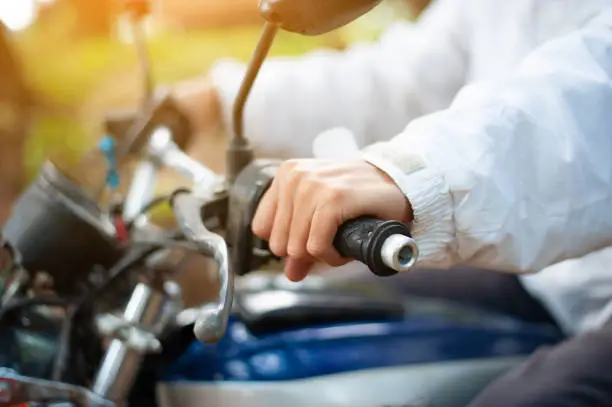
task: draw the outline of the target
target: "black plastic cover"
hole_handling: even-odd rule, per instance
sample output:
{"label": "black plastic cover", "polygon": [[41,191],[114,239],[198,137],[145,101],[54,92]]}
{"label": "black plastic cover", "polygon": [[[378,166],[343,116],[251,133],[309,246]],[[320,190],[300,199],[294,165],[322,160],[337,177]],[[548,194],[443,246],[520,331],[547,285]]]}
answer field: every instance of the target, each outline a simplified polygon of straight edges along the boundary
{"label": "black plastic cover", "polygon": [[49,274],[54,280],[54,290],[60,295],[69,294],[75,289],[78,283],[84,281],[95,265],[110,267],[121,257],[123,250],[115,241],[110,231],[104,226],[102,213],[95,203],[83,194],[76,184],[61,174],[53,164],[46,162],[39,176],[18,199],[14,206],[11,216],[3,227],[2,233],[5,239],[17,253],[21,266],[32,273],[43,271]]}

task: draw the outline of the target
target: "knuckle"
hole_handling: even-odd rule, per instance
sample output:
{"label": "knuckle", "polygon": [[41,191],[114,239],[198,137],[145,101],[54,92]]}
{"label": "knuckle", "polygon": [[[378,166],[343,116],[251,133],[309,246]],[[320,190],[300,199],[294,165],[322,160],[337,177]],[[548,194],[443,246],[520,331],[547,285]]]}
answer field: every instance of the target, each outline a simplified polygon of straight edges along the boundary
{"label": "knuckle", "polygon": [[287,255],[286,246],[276,239],[271,239],[268,246],[269,246],[270,251],[274,254],[279,257],[284,257]]}
{"label": "knuckle", "polygon": [[299,160],[295,159],[290,159],[281,163],[279,169],[281,173],[290,173],[293,169],[297,167],[299,163]]}
{"label": "knuckle", "polygon": [[310,194],[313,192],[315,192],[321,188],[321,186],[319,182],[315,179],[314,178],[309,176],[305,176],[304,178],[303,176],[299,185],[299,192],[302,193],[306,194]]}
{"label": "knuckle", "polygon": [[286,172],[285,177],[285,181],[287,186],[295,188],[302,185],[308,177],[308,172],[306,169],[298,167],[293,167],[292,169]]}
{"label": "knuckle", "polygon": [[313,257],[321,259],[325,257],[329,250],[329,247],[325,244],[317,240],[312,240],[314,241],[309,241],[307,244],[307,252]]}
{"label": "knuckle", "polygon": [[270,235],[270,228],[267,226],[262,222],[256,221],[258,222],[253,222],[252,226],[251,224],[251,229],[254,235],[262,239],[267,240],[269,239]]}
{"label": "knuckle", "polygon": [[334,206],[341,205],[346,202],[349,196],[350,192],[346,187],[335,186],[331,186],[327,188],[326,195],[326,199],[329,204]]}
{"label": "knuckle", "polygon": [[307,249],[304,244],[300,244],[290,243],[287,249],[287,255],[292,258],[299,259],[305,259],[310,257]]}
{"label": "knuckle", "polygon": [[294,170],[287,174],[286,179],[286,185],[290,187],[296,187],[300,185],[302,178],[302,174],[298,171]]}

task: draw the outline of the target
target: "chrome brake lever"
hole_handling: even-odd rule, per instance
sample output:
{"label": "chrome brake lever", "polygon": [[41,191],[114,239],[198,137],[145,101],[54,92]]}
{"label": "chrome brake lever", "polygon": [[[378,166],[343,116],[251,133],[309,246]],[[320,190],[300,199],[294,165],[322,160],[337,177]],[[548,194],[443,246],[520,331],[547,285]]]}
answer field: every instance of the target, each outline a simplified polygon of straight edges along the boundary
{"label": "chrome brake lever", "polygon": [[208,230],[205,226],[201,216],[201,208],[204,202],[197,197],[185,190],[179,190],[174,193],[171,202],[179,228],[187,240],[191,241],[197,248],[200,253],[211,257],[217,262],[220,287],[219,297],[216,303],[207,304],[199,309],[195,322],[194,333],[198,340],[207,343],[219,341],[225,335],[232,306],[234,286],[233,274],[229,271],[229,257],[227,245],[224,238]]}

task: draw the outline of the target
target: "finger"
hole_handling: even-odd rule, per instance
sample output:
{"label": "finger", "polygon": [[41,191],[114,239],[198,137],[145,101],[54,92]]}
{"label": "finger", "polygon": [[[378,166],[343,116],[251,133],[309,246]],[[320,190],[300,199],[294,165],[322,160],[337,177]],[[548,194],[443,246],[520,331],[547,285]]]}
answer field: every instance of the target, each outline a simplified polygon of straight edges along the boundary
{"label": "finger", "polygon": [[293,213],[295,194],[300,179],[289,171],[283,174],[278,180],[278,197],[276,211],[269,241],[270,250],[276,255],[280,257],[287,257],[287,246]]}
{"label": "finger", "polygon": [[270,187],[266,192],[257,207],[257,208],[251,227],[254,234],[260,238],[267,241],[270,237],[275,217],[278,200],[278,184],[275,179]]}
{"label": "finger", "polygon": [[333,246],[333,241],[338,228],[342,220],[334,208],[319,208],[313,213],[311,224],[310,231],[307,243],[307,249],[310,255],[333,267],[338,267],[351,261],[351,259],[344,258],[337,252]]}
{"label": "finger", "polygon": [[285,265],[285,273],[288,279],[292,281],[297,282],[302,281],[306,277],[313,266],[314,262],[306,260],[297,259],[291,258],[286,258]]}
{"label": "finger", "polygon": [[295,259],[300,259],[306,261],[316,262],[316,259],[308,253],[307,244],[310,232],[312,219],[315,208],[314,199],[316,199],[316,192],[313,186],[309,185],[308,182],[303,182],[298,189],[297,195],[299,198],[294,201],[293,211],[287,250],[288,256]]}

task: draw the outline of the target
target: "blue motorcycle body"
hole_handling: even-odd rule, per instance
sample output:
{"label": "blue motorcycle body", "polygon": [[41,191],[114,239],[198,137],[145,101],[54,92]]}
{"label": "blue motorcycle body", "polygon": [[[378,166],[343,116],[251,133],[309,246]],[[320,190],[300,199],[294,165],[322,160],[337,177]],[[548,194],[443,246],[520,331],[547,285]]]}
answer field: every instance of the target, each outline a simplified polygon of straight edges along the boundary
{"label": "blue motorcycle body", "polygon": [[194,342],[169,370],[158,390],[161,406],[198,406],[347,406],[379,407],[406,406],[463,407],[488,383],[542,346],[554,344],[563,338],[561,333],[553,326],[526,323],[512,318],[437,300],[397,298],[386,292],[381,294],[311,290],[299,291],[272,289],[262,292],[245,293],[237,299],[238,306],[225,338],[215,346]]}

